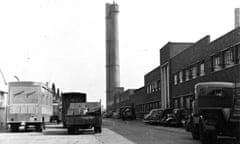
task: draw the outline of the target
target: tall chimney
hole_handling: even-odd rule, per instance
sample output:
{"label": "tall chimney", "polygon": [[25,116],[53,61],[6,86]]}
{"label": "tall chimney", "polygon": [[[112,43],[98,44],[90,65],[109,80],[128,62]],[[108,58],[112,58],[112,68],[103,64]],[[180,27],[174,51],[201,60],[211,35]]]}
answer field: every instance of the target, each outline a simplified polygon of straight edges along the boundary
{"label": "tall chimney", "polygon": [[235,8],[235,28],[236,28],[240,27],[240,8]]}
{"label": "tall chimney", "polygon": [[119,59],[118,37],[118,12],[119,12],[118,8],[119,8],[117,4],[114,1],[113,4],[106,3],[106,93],[107,111],[108,111],[112,109],[114,102],[114,97],[116,89],[116,88],[120,86],[120,82]]}

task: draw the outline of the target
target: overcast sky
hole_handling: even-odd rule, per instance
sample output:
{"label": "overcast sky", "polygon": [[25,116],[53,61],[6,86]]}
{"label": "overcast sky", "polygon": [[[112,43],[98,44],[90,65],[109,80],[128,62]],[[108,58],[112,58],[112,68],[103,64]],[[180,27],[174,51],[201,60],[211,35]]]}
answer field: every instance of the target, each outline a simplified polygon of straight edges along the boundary
{"label": "overcast sky", "polygon": [[[0,66],[8,82],[17,80],[13,77],[18,76],[21,81],[35,81],[55,83],[56,87],[63,91],[76,91],[87,92],[89,102],[102,99],[105,106],[106,86],[106,71],[105,67],[106,63],[105,32],[105,3],[113,1],[105,0],[0,0],[0,47],[1,51],[0,60]],[[240,0],[151,0],[115,0],[119,5],[119,39],[120,61],[120,85],[126,89],[133,88],[139,88],[144,85],[144,75],[155,68],[160,64],[159,49],[169,41],[176,42],[195,42],[207,35],[211,35],[211,41],[230,31],[234,28],[234,8],[240,7]],[[0,77],[0,85],[5,85]]]}

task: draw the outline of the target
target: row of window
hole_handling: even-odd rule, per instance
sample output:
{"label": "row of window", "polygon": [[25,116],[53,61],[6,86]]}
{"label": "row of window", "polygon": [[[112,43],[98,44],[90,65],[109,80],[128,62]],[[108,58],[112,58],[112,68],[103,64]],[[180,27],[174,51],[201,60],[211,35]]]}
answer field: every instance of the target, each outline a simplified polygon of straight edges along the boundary
{"label": "row of window", "polygon": [[[212,56],[211,59],[212,71],[215,72],[235,65],[236,64],[240,64],[240,45],[236,45],[238,46],[232,47],[230,48],[220,52]],[[194,64],[193,65],[182,70],[174,74],[174,85],[181,83],[185,81],[188,81],[192,79],[196,79],[197,77],[204,76],[205,74],[205,65],[203,60],[202,62]]]}
{"label": "row of window", "polygon": [[161,81],[159,80],[157,81],[155,81],[148,85],[147,86],[146,91],[147,89],[147,94],[151,94],[152,92],[156,92],[160,90],[161,88]]}
{"label": "row of window", "polygon": [[143,104],[136,105],[135,108],[136,113],[146,113],[150,111],[152,109],[161,108],[161,102],[160,101],[156,101],[154,102]]}
{"label": "row of window", "polygon": [[190,109],[191,105],[190,99],[192,98],[190,98],[191,96],[188,97],[184,97],[176,98],[174,100],[174,108],[185,108]]}
{"label": "row of window", "polygon": [[240,45],[233,47],[218,53],[216,55],[212,56],[212,70],[213,72],[221,70],[221,69],[230,67],[236,64],[239,64],[240,62]]}
{"label": "row of window", "polygon": [[190,81],[188,80],[194,79],[200,76],[204,76],[205,74],[205,70],[204,61],[197,63],[179,72],[174,74],[174,83],[175,85],[179,83],[181,83],[185,81]]}

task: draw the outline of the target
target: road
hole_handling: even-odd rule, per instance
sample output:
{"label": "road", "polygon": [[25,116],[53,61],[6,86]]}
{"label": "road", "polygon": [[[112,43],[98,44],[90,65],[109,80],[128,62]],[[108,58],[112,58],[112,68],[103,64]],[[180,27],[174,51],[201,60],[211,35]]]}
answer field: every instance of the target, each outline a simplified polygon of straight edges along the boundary
{"label": "road", "polygon": [[[0,132],[0,143],[3,144],[200,144],[199,140],[193,140],[190,133],[186,132],[184,129],[180,128],[163,127],[159,126],[153,126],[145,124],[140,121],[126,121],[111,119],[103,119],[103,128],[101,134],[94,134],[92,130],[83,130],[78,134],[72,135],[68,135],[66,129],[61,128],[60,126],[52,125],[48,126],[42,133],[30,131],[31,132],[23,132],[23,131],[12,133],[14,132]],[[220,140],[220,144],[232,144],[237,142],[227,139]]]}

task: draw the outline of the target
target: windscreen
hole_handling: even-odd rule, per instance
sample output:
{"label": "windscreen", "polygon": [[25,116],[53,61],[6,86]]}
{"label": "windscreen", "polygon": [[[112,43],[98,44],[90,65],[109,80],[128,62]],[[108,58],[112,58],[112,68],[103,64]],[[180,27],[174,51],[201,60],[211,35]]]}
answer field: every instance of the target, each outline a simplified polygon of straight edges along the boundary
{"label": "windscreen", "polygon": [[97,112],[101,112],[101,107],[100,103],[96,102],[91,102],[87,103],[70,103],[69,107],[67,111],[67,115],[83,115],[92,114]]}
{"label": "windscreen", "polygon": [[231,88],[215,87],[200,87],[198,92],[198,96],[221,96],[219,97],[225,96],[229,96],[233,95],[233,90],[235,89]]}

